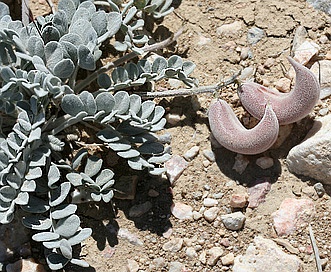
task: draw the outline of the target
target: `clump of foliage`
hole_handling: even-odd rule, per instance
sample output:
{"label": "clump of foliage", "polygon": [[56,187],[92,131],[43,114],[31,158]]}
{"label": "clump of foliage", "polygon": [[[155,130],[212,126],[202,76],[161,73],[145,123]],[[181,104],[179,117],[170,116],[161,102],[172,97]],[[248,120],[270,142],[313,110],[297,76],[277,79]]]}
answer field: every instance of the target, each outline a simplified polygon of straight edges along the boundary
{"label": "clump of foliage", "polygon": [[[86,149],[80,149],[70,162],[63,158],[64,143],[59,136],[63,130],[78,123],[89,123],[101,129],[95,133],[100,142],[126,160],[129,167],[135,170],[144,170],[153,175],[159,175],[165,171],[161,165],[171,157],[155,133],[162,130],[166,122],[164,116],[165,109],[149,100],[144,101],[139,94],[129,94],[128,89],[166,78],[175,78],[192,87],[193,81],[188,75],[194,70],[194,64],[174,55],[167,60],[160,56],[148,61],[142,54],[146,52],[151,38],[144,29],[145,17],[161,18],[172,11],[172,0],[134,0],[121,4],[116,0],[100,1],[60,0],[56,13],[43,17],[37,17],[35,21],[23,26],[22,22],[12,20],[7,6],[0,2],[0,102],[1,121],[0,142],[0,224],[10,223],[19,208],[24,214],[22,221],[25,226],[35,231],[32,239],[43,244],[48,265],[54,270],[63,268],[67,263],[88,266],[86,262],[74,256],[72,247],[80,243],[91,235],[92,230],[88,228],[81,228],[79,216],[75,214],[77,206],[72,203],[71,192],[75,189],[85,193],[88,200],[110,202],[114,194],[113,185],[116,181],[116,173],[104,166],[101,158],[89,155]],[[123,66],[111,64],[98,68],[98,62],[102,54],[103,45],[111,43],[115,51],[122,52],[123,56],[116,61]],[[88,86],[96,78],[100,88],[94,91],[89,90]],[[87,76],[83,79],[78,78],[81,73]],[[105,71],[112,69],[110,76]],[[131,61],[135,56],[137,61]]]}

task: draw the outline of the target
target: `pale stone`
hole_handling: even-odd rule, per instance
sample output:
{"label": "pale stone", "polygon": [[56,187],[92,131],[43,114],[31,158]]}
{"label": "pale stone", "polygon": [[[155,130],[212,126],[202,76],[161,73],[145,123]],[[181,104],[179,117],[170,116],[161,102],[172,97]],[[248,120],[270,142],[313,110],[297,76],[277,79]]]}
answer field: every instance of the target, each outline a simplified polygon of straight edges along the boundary
{"label": "pale stone", "polygon": [[129,217],[130,217],[134,218],[139,217],[148,212],[152,207],[153,206],[151,202],[150,201],[146,201],[146,202],[132,206],[129,211]]}
{"label": "pale stone", "polygon": [[276,89],[282,92],[286,93],[290,92],[291,88],[291,80],[287,78],[281,78],[275,82],[275,85],[274,83]]}
{"label": "pale stone", "polygon": [[205,198],[203,201],[203,205],[206,207],[212,207],[218,205],[218,201],[215,199],[209,198]]}
{"label": "pale stone", "polygon": [[307,64],[315,55],[317,55],[320,49],[319,45],[311,41],[305,41],[300,45],[294,53],[294,59],[295,59],[300,63],[303,65]]}
{"label": "pale stone", "polygon": [[171,207],[171,211],[175,218],[182,220],[190,220],[193,218],[193,214],[192,212],[193,208],[190,206],[180,202],[175,202]]}
{"label": "pale stone", "polygon": [[231,207],[234,208],[243,208],[247,205],[248,195],[245,193],[236,193],[231,195],[230,204]]}
{"label": "pale stone", "polygon": [[259,204],[265,201],[265,197],[270,190],[271,188],[270,178],[265,178],[263,179],[257,179],[248,189],[249,198],[248,199],[249,204],[248,205],[249,208],[254,208],[258,207]]}
{"label": "pale stone", "polygon": [[185,252],[185,255],[190,258],[193,259],[197,257],[198,256],[196,250],[195,251],[194,247],[188,247]]}
{"label": "pale stone", "polygon": [[250,244],[247,249],[245,255],[240,255],[235,258],[233,268],[233,272],[252,272],[263,271],[282,272],[286,271],[293,272],[298,272],[302,271],[303,267],[301,260],[297,256],[284,253],[280,247],[276,245],[276,243],[269,239],[266,239],[259,236],[254,237],[254,243]]}
{"label": "pale stone", "polygon": [[252,78],[253,78],[255,72],[255,68],[253,67],[247,67],[243,69],[239,77],[240,80],[248,80]]}
{"label": "pale stone", "polygon": [[209,222],[213,222],[216,218],[218,214],[218,213],[220,210],[221,209],[217,207],[213,207],[211,208],[210,208],[204,211],[203,215],[205,219]]}
{"label": "pale stone", "polygon": [[283,200],[278,210],[272,214],[274,227],[276,231],[279,236],[283,235],[287,235],[292,233],[304,224],[308,224],[312,218],[315,212],[314,202],[310,199],[303,199],[287,198]]}
{"label": "pale stone", "polygon": [[331,184],[331,162],[330,158],[331,150],[331,114],[323,117],[316,119],[313,126],[302,143],[294,147],[290,150],[286,160],[287,165],[290,171],[299,175],[302,175],[313,178],[324,184]]}
{"label": "pale stone", "polygon": [[207,256],[207,251],[205,250],[203,250],[199,256],[199,260],[202,264],[206,264],[207,260],[206,258]]}
{"label": "pale stone", "polygon": [[135,234],[131,233],[128,229],[124,228],[120,228],[118,231],[118,234],[117,234],[119,238],[127,240],[130,243],[134,245],[141,246],[143,245],[143,241],[140,240]]}
{"label": "pale stone", "polygon": [[177,261],[173,261],[175,262],[170,262],[169,267],[169,268],[168,272],[183,272],[185,268],[184,264],[181,263]]}
{"label": "pale stone", "polygon": [[222,265],[228,266],[233,264],[234,262],[234,254],[231,252],[226,255],[222,257],[221,258]]}
{"label": "pale stone", "polygon": [[227,229],[234,230],[239,230],[243,227],[245,220],[246,219],[244,214],[241,212],[234,212],[234,213],[223,215],[222,214],[221,219],[224,225]]}
{"label": "pale stone", "polygon": [[213,247],[209,249],[207,253],[208,258],[207,260],[207,264],[211,266],[215,266],[218,261],[222,255],[223,253],[223,249],[220,247]]}
{"label": "pale stone", "polygon": [[250,28],[247,33],[247,40],[249,44],[255,44],[259,42],[265,35],[265,33],[263,29],[259,28],[254,26],[255,27]]}
{"label": "pale stone", "polygon": [[279,129],[279,133],[276,142],[273,144],[272,149],[276,149],[280,147],[291,133],[293,126],[293,124],[289,124],[285,125],[281,125]]}
{"label": "pale stone", "polygon": [[216,158],[215,160],[215,153],[211,150],[206,150],[208,149],[204,150],[203,151],[203,155],[211,162],[215,162]]}
{"label": "pale stone", "polygon": [[267,169],[273,166],[274,164],[274,163],[273,159],[269,157],[264,156],[262,157],[261,157],[256,160],[256,164],[261,168],[263,169]]}
{"label": "pale stone", "polygon": [[175,125],[179,123],[181,120],[181,116],[177,114],[169,113],[166,116],[167,123],[168,123],[172,125]]}
{"label": "pale stone", "polygon": [[245,170],[248,164],[249,164],[249,160],[245,156],[241,154],[237,154],[235,158],[235,162],[232,168],[234,170],[240,174],[242,174]]}
{"label": "pale stone", "polygon": [[139,265],[135,260],[129,259],[127,261],[127,272],[137,272],[139,269]]}
{"label": "pale stone", "polygon": [[236,36],[238,33],[242,28],[242,22],[240,21],[236,21],[234,22],[229,24],[225,24],[219,27],[218,27],[216,31],[217,35],[224,36]]}
{"label": "pale stone", "polygon": [[193,212],[193,219],[197,221],[198,220],[202,218],[203,216],[200,212],[194,211]]}
{"label": "pale stone", "polygon": [[181,238],[172,238],[172,239],[164,244],[162,248],[163,248],[163,250],[172,252],[176,252],[180,251],[183,245],[183,239]]}
{"label": "pale stone", "polygon": [[180,176],[186,168],[188,166],[188,162],[182,157],[178,155],[174,155],[165,163],[166,173],[166,174],[172,186],[174,183]]}
{"label": "pale stone", "polygon": [[316,62],[312,65],[311,70],[316,76],[318,78],[321,85],[321,87],[330,87],[331,85],[331,60],[319,60],[321,61]]}
{"label": "pale stone", "polygon": [[184,155],[184,157],[187,161],[191,161],[193,159],[198,155],[200,147],[199,149],[199,146],[193,146],[192,148],[187,151]]}
{"label": "pale stone", "polygon": [[46,270],[42,264],[40,264],[36,263],[33,259],[23,259],[15,262],[16,263],[8,264],[6,267],[6,271],[9,272],[19,272],[17,271],[24,272],[46,272]]}

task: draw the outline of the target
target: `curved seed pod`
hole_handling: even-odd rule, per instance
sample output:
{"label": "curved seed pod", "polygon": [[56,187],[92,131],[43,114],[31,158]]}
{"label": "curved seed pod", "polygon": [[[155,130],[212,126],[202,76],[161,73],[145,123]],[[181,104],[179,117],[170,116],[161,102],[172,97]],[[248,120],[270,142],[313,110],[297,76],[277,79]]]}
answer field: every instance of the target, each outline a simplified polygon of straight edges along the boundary
{"label": "curved seed pod", "polygon": [[273,145],[277,138],[279,130],[279,126],[277,118],[271,106],[267,104],[263,118],[253,129],[246,129],[240,122],[229,105],[223,100],[218,100],[210,106],[208,116],[211,131],[215,139],[224,147],[234,152],[250,155],[258,154],[263,152],[270,148]]}
{"label": "curved seed pod", "polygon": [[296,82],[293,90],[288,93],[281,93],[276,90],[269,89],[257,83],[249,82],[242,84],[238,89],[238,93],[241,103],[249,113],[258,119],[262,118],[266,104],[270,103],[277,116],[280,125],[288,124],[296,122],[308,115],[313,109],[319,99],[320,93],[320,87],[317,79],[313,73],[310,70],[288,56],[289,61],[294,68],[296,75]]}

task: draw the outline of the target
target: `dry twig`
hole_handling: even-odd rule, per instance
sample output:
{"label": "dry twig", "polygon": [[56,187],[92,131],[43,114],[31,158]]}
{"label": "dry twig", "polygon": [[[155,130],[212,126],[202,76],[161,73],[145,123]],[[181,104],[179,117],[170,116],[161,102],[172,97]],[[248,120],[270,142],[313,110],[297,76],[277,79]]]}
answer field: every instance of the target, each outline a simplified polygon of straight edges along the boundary
{"label": "dry twig", "polygon": [[321,261],[319,254],[319,252],[316,242],[311,225],[309,225],[309,230],[310,238],[314,253],[315,257],[316,264],[317,268],[317,272],[322,272],[322,268]]}

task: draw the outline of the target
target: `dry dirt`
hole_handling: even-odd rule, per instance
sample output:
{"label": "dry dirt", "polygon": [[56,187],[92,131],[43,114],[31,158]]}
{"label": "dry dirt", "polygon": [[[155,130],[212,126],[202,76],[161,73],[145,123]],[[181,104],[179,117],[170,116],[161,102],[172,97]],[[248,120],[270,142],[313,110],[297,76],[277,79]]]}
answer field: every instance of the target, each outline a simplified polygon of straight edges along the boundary
{"label": "dry dirt", "polygon": [[[316,207],[316,213],[312,225],[321,257],[331,259],[330,186],[325,186],[327,193],[319,199],[311,188],[317,181],[291,174],[284,163],[288,150],[302,140],[307,132],[312,120],[307,118],[293,127],[291,135],[280,147],[267,151],[264,155],[272,157],[275,163],[271,169],[263,170],[255,164],[255,160],[263,155],[248,156],[250,163],[245,172],[241,175],[232,169],[234,162],[235,154],[224,149],[215,149],[217,162],[204,167],[202,150],[212,148],[209,138],[210,134],[206,113],[213,96],[204,94],[197,97],[188,97],[163,100],[159,102],[167,107],[168,112],[179,114],[182,120],[174,126],[168,125],[166,131],[172,134],[172,153],[182,155],[193,146],[200,146],[200,153],[189,164],[187,168],[172,189],[166,179],[143,178],[139,180],[135,200],[115,201],[115,218],[110,205],[100,207],[98,211],[86,212],[87,205],[81,210],[84,224],[93,228],[93,235],[83,246],[81,253],[92,267],[88,269],[77,269],[69,266],[65,271],[125,271],[128,259],[135,260],[139,265],[139,271],[168,271],[167,265],[163,270],[152,270],[150,265],[156,257],[163,257],[167,262],[176,261],[183,263],[188,271],[223,271],[227,269],[219,262],[214,266],[203,265],[197,258],[190,259],[185,254],[185,245],[179,252],[170,253],[162,249],[163,244],[169,240],[161,235],[167,231],[172,230],[171,237],[192,239],[194,246],[200,244],[201,251],[219,244],[220,237],[227,237],[231,243],[229,247],[223,247],[225,253],[233,252],[235,256],[243,253],[256,234],[271,239],[277,237],[272,225],[272,215],[285,197],[312,198]],[[331,34],[330,17],[310,7],[305,0],[209,0],[184,0],[174,13],[165,18],[163,25],[175,33],[183,24],[183,33],[174,47],[163,52],[167,56],[175,53],[194,62],[197,66],[194,75],[199,81],[200,86],[214,84],[232,75],[241,68],[263,66],[267,60],[271,58],[275,61],[272,66],[254,75],[256,81],[271,85],[285,74],[289,67],[286,56],[290,55],[295,29],[301,25],[307,29],[309,37],[321,46],[319,56],[322,60],[331,49],[330,42]],[[203,205],[203,200],[196,196],[200,193],[204,196],[222,192],[224,196],[219,200],[220,214],[226,214],[229,210],[230,197],[232,193],[246,191],[252,182],[261,177],[270,177],[272,185],[265,202],[255,209],[247,209],[243,211],[246,217],[246,224],[241,231],[228,231],[217,218],[214,223],[209,223],[203,219],[196,221],[179,221],[170,214],[170,208],[173,202],[183,202],[193,207],[197,212]],[[241,107],[234,85],[221,90],[221,97],[231,104],[239,118],[250,117]],[[295,247],[310,246],[310,240],[307,225],[286,238]],[[148,201],[154,205],[148,213],[137,219],[127,218],[129,208],[136,204]],[[254,46],[247,43],[247,31],[253,25],[265,30],[266,36]],[[236,21],[241,22],[240,29],[235,33],[224,36],[217,34],[217,28]],[[304,262],[304,272],[316,271],[313,254],[299,253],[298,257]],[[49,11],[43,0],[34,0],[32,4],[33,15],[44,14]],[[248,46],[253,54],[252,59],[240,60],[240,49]],[[132,234],[132,241],[118,237],[117,232],[119,228],[126,229]],[[155,190],[159,195],[148,196],[150,189]],[[331,264],[327,264],[325,271],[331,271]],[[319,106],[312,115],[317,115]],[[139,246],[139,239],[143,244]],[[323,101],[324,105],[329,101]]]}

